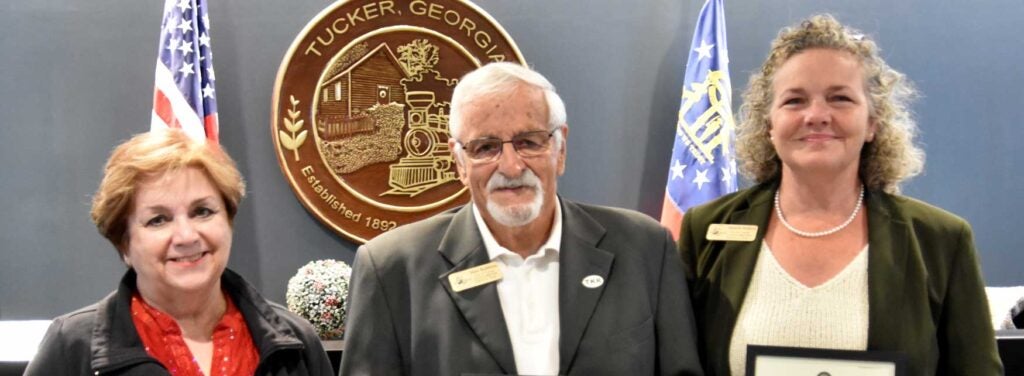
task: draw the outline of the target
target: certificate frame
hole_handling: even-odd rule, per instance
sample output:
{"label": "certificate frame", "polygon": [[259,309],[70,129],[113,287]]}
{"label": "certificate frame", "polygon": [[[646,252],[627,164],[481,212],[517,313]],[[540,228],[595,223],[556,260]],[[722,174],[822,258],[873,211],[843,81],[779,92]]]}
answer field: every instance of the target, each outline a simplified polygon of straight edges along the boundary
{"label": "certificate frame", "polygon": [[[746,361],[746,376],[761,376],[792,375],[794,367],[826,367],[811,375],[816,376],[838,376],[848,374],[863,375],[870,371],[872,375],[901,376],[908,376],[906,355],[898,352],[878,351],[861,351],[771,346],[748,345]],[[855,373],[849,372],[843,373],[842,370],[848,370],[855,368],[860,369]],[[839,372],[828,372],[838,368]],[[762,367],[758,368],[760,360]]]}

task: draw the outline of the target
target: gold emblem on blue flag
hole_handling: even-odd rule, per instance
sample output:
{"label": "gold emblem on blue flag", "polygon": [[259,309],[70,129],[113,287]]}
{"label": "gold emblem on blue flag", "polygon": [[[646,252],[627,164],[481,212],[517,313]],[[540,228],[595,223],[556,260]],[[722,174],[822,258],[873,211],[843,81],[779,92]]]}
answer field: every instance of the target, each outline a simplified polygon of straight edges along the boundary
{"label": "gold emblem on blue flag", "polygon": [[[730,88],[727,74],[719,70],[709,72],[703,82],[692,84],[692,90],[683,89],[681,106],[677,128],[677,135],[683,139],[692,155],[702,164],[715,162],[714,153],[715,149],[720,147],[724,150],[731,150],[731,136],[734,125],[730,107]],[[697,111],[702,110],[691,123],[686,120],[692,110]],[[693,106],[706,103],[707,106],[694,108]]]}

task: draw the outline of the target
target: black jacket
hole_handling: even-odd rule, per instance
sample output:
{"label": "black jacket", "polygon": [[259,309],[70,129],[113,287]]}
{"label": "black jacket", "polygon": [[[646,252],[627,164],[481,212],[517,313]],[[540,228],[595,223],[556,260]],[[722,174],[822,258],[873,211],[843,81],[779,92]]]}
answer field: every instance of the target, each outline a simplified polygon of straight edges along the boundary
{"label": "black jacket", "polygon": [[[130,269],[123,278],[117,290],[95,304],[56,318],[50,326],[36,355],[27,368],[25,375],[169,375],[168,371],[155,359],[147,354],[131,319],[130,300],[135,287],[136,273]],[[226,269],[222,276],[222,287],[233,299],[244,318],[259,354],[260,362],[255,375],[333,375],[334,371],[314,330],[308,322],[277,304],[268,302],[239,275]]]}

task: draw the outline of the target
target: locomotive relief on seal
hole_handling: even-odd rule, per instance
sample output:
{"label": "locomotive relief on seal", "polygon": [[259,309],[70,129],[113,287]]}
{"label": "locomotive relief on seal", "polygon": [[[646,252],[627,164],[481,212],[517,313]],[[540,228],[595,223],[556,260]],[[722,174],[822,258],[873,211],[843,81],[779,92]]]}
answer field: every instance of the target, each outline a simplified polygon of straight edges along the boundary
{"label": "locomotive relief on seal", "polygon": [[317,16],[296,39],[281,65],[275,87],[271,131],[281,169],[300,202],[321,222],[352,241],[363,242],[383,232],[466,203],[470,195],[458,179],[453,152],[448,145],[448,123],[451,93],[461,76],[489,61],[523,61],[518,49],[496,22],[473,4],[465,1],[378,1],[350,1],[336,3]]}

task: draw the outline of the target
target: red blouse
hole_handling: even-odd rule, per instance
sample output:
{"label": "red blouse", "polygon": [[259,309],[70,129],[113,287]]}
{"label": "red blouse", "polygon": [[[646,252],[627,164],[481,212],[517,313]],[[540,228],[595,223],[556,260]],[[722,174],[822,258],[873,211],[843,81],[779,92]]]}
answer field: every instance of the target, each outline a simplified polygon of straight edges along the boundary
{"label": "red blouse", "polygon": [[[150,305],[136,292],[132,296],[131,309],[133,322],[147,352],[158,361],[174,376],[203,376],[199,363],[192,355],[183,338],[180,328],[174,319]],[[230,375],[253,375],[259,363],[259,355],[243,317],[231,299],[228,297],[226,311],[215,327],[212,337],[213,345],[213,355],[211,365],[211,376]]]}

